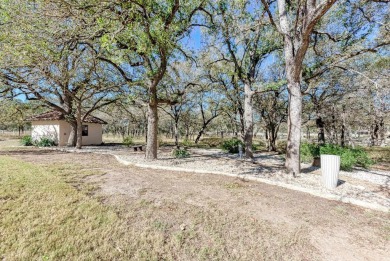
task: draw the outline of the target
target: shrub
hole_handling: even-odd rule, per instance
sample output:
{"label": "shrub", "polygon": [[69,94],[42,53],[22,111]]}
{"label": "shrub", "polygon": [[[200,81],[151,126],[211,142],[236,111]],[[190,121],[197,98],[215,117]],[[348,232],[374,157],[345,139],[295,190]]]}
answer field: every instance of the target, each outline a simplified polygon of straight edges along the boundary
{"label": "shrub", "polygon": [[172,155],[176,158],[186,158],[190,156],[189,152],[185,149],[175,149],[172,151]]}
{"label": "shrub", "polygon": [[232,139],[227,140],[222,143],[221,148],[226,151],[230,153],[238,153],[239,151],[239,145],[243,146],[243,142],[240,140],[236,138],[232,138]]}
{"label": "shrub", "polygon": [[368,154],[366,150],[363,149],[365,148],[359,147],[356,148],[352,150],[357,160],[357,165],[361,167],[366,168],[370,167],[374,162]]}
{"label": "shrub", "polygon": [[340,157],[341,162],[340,167],[343,170],[351,171],[353,166],[359,166],[364,168],[368,168],[369,166],[373,164],[373,162],[368,156],[366,152],[361,148],[356,148],[354,149],[346,147],[342,147],[337,145],[333,145],[327,144],[328,145],[321,146],[320,149],[320,153],[323,154],[328,154],[341,156]]}
{"label": "shrub", "polygon": [[31,136],[23,136],[21,140],[21,144],[24,146],[33,146],[34,144]]}
{"label": "shrub", "polygon": [[49,147],[54,146],[56,145],[54,140],[50,138],[46,137],[42,137],[37,143],[36,141],[36,146],[41,147]]}
{"label": "shrub", "polygon": [[129,147],[130,146],[134,144],[133,139],[133,137],[129,136],[127,136],[123,138],[123,144]]}
{"label": "shrub", "polygon": [[220,147],[221,147],[224,142],[224,139],[220,138],[205,138],[201,140],[200,143],[206,145],[211,148]]}
{"label": "shrub", "polygon": [[330,144],[322,145],[321,146],[313,144],[303,143],[301,146],[301,161],[307,163],[312,161],[314,157],[317,157],[323,154],[334,155],[340,156],[340,166],[341,170],[351,171],[354,166],[359,166],[364,168],[368,168],[373,162],[368,156],[366,152],[361,148],[355,148],[355,149],[347,147],[342,147],[338,145],[334,145]]}
{"label": "shrub", "polygon": [[319,157],[320,155],[320,149],[318,145],[309,143],[302,143],[300,148],[301,154],[301,161],[305,163],[310,163],[313,161],[314,157]]}

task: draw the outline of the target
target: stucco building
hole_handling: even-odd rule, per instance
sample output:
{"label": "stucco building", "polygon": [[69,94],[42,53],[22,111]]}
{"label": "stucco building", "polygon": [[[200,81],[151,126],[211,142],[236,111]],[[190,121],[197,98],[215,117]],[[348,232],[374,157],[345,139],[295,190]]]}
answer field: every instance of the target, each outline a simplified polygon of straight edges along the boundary
{"label": "stucco building", "polygon": [[[52,111],[30,117],[27,121],[31,121],[32,127],[31,136],[34,141],[39,140],[43,137],[49,138],[53,140],[60,146],[66,146],[69,138],[69,135],[71,131],[71,127],[69,123],[65,121],[64,115],[60,112]],[[102,142],[102,125],[107,123],[99,118],[92,116],[88,116],[84,121],[82,127],[83,130],[82,135],[82,145],[100,145]]]}

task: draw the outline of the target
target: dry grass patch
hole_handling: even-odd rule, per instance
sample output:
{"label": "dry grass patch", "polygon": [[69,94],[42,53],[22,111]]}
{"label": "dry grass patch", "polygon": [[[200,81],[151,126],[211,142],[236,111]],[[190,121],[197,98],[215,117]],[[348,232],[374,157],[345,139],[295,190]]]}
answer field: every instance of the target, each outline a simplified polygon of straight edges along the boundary
{"label": "dry grass patch", "polygon": [[109,199],[91,195],[95,185],[87,185],[82,179],[93,174],[105,174],[97,170],[86,170],[80,165],[40,165],[28,163],[5,156],[0,156],[0,239],[0,259],[11,260],[139,260],[299,260],[316,258],[316,250],[309,243],[307,227],[288,228],[280,225],[276,226],[263,221],[232,213],[220,211],[216,206],[198,207],[184,203],[175,203],[161,199],[151,201],[139,199],[121,201],[119,197]]}

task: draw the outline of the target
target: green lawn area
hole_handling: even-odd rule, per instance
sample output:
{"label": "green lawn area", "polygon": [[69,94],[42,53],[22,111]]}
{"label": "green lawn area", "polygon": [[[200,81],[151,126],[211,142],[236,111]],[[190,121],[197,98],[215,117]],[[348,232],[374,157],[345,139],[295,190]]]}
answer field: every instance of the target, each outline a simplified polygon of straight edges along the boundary
{"label": "green lawn area", "polygon": [[[46,168],[37,166],[7,157],[0,157],[1,174],[0,179],[0,207],[1,217],[0,221],[2,242],[0,246],[0,257],[10,260],[54,260],[62,258],[73,259],[73,258],[94,260],[103,257],[108,260],[117,257],[119,253],[115,248],[112,240],[118,236],[118,228],[122,225],[114,211],[101,204],[96,200],[88,197],[83,191],[76,190],[69,182],[69,175],[75,174],[74,169],[66,170],[65,168],[57,167]],[[81,173],[82,176],[89,173]]]}

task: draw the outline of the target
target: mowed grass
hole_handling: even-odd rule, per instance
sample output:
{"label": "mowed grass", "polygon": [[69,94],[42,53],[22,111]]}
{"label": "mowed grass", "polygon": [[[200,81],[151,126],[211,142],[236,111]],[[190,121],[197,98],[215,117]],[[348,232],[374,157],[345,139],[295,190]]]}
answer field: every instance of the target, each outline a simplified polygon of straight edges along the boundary
{"label": "mowed grass", "polygon": [[115,226],[118,219],[115,213],[72,187],[63,176],[64,172],[58,168],[47,169],[5,157],[0,157],[0,209],[1,215],[0,219],[1,233],[0,257],[8,260],[12,259],[25,260],[51,260],[68,257],[79,257],[85,259],[100,257],[104,251],[110,258],[111,246],[104,241],[111,239],[111,227]]}
{"label": "mowed grass", "polygon": [[309,233],[307,228],[298,225],[295,229],[289,229],[282,224],[272,225],[267,222],[232,213],[223,212],[212,206],[198,207],[184,203],[170,202],[162,199],[157,202],[138,198],[133,201],[123,200],[119,197],[114,199],[93,195],[96,187],[84,179],[96,172],[92,170],[84,170],[83,166],[71,165],[61,165],[50,163],[43,165],[32,164],[6,156],[0,156],[0,259],[8,260],[181,260],[316,260],[316,249],[312,247],[307,237]]}

